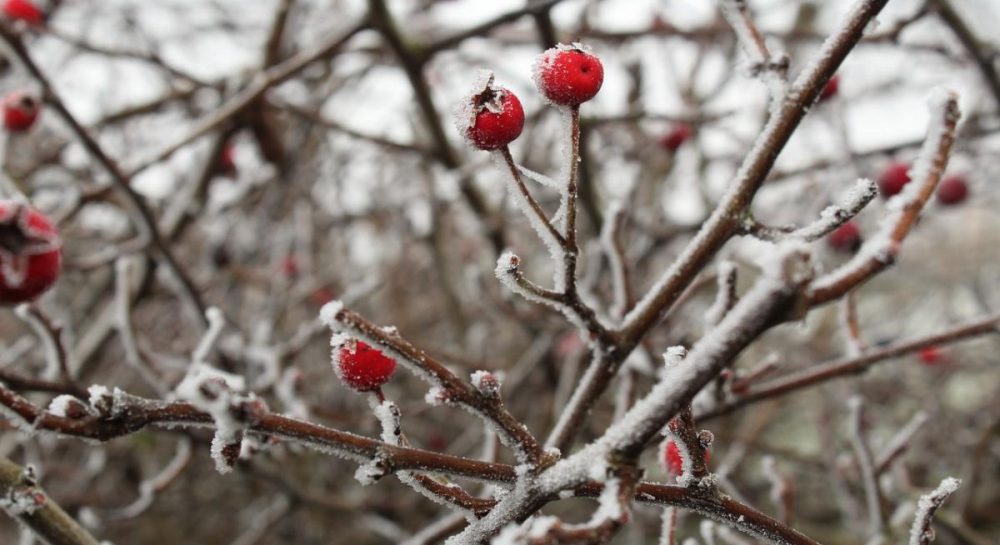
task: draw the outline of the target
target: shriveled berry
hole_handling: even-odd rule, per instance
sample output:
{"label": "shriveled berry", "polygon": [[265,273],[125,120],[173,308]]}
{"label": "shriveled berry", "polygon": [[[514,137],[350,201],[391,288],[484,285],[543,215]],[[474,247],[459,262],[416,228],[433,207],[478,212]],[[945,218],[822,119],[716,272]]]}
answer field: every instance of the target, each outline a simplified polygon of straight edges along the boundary
{"label": "shriveled berry", "polygon": [[53,286],[60,274],[61,260],[61,243],[56,229],[46,216],[25,204],[3,199],[0,203],[0,304],[11,305],[33,300]]}
{"label": "shriveled berry", "polygon": [[862,241],[859,227],[853,221],[849,221],[840,226],[828,235],[827,240],[830,246],[835,250],[842,252],[853,252],[857,250]]}
{"label": "shriveled berry", "polygon": [[939,185],[937,191],[937,198],[940,203],[946,205],[952,205],[961,203],[968,197],[968,186],[963,176],[953,175],[943,180]]}
{"label": "shriveled berry", "polygon": [[602,86],[604,75],[602,64],[598,58],[576,45],[560,45],[546,51],[539,56],[534,67],[534,80],[541,93],[554,104],[569,106],[578,105],[589,100],[595,96]]}
{"label": "shriveled berry", "polygon": [[686,142],[693,136],[694,132],[690,124],[686,123],[678,123],[672,127],[670,131],[660,138],[659,142],[662,148],[670,152],[675,152]]}
{"label": "shriveled berry", "polygon": [[910,165],[906,163],[893,161],[882,172],[879,177],[878,183],[880,191],[883,197],[888,198],[900,193],[903,189],[905,185],[911,181],[909,174]]}
{"label": "shriveled berry", "polygon": [[492,73],[482,86],[477,85],[477,89],[464,103],[458,119],[459,127],[472,145],[483,150],[496,150],[506,146],[520,135],[524,124],[524,111],[518,98],[510,90],[494,85]]}
{"label": "shriveled berry", "polygon": [[3,7],[4,14],[8,17],[12,19],[24,21],[32,25],[40,25],[44,23],[45,13],[35,3],[30,0],[5,0]]}
{"label": "shriveled berry", "polygon": [[826,84],[820,92],[819,99],[821,102],[829,100],[833,98],[838,94],[839,88],[839,75],[834,75],[828,80]]}
{"label": "shriveled berry", "polygon": [[40,102],[30,94],[21,92],[14,92],[7,95],[3,101],[3,117],[5,129],[11,132],[22,132],[31,128],[38,118],[41,108]]}
{"label": "shriveled berry", "polygon": [[396,361],[361,340],[351,340],[341,345],[337,350],[337,356],[334,362],[335,371],[339,377],[348,387],[361,392],[376,390],[388,381],[394,373],[396,366]]}

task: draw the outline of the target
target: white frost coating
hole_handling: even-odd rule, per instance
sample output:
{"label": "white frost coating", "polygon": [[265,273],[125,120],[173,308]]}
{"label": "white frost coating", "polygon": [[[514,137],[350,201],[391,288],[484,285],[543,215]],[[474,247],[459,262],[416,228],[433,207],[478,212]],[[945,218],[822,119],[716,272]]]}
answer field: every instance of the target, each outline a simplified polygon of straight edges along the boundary
{"label": "white frost coating", "polygon": [[933,540],[934,533],[931,527],[931,519],[934,513],[950,495],[957,491],[962,482],[958,479],[950,477],[943,480],[936,490],[921,497],[917,505],[917,509],[913,524],[911,528],[909,545],[925,545]]}
{"label": "white frost coating", "polygon": [[339,300],[332,300],[321,307],[319,315],[319,319],[323,324],[332,329],[336,329],[337,325],[336,316],[344,307],[344,303]]}
{"label": "white frost coating", "polygon": [[878,188],[876,183],[866,178],[859,178],[854,187],[850,190],[841,204],[829,206],[822,211],[818,220],[789,234],[789,237],[796,237],[808,241],[812,241],[824,236],[844,223],[859,212],[878,195]]}
{"label": "white frost coating", "polygon": [[180,399],[189,402],[197,408],[211,414],[215,425],[215,434],[212,441],[210,451],[218,472],[222,474],[229,473],[232,469],[223,450],[228,446],[239,442],[246,424],[236,419],[232,411],[234,403],[253,400],[254,396],[241,396],[236,393],[245,390],[245,380],[241,377],[220,371],[204,363],[196,363],[192,365],[184,379],[175,387],[175,394]]}
{"label": "white frost coating", "polygon": [[447,403],[448,397],[446,390],[439,386],[432,386],[425,395],[424,399],[427,404],[431,406],[441,406]]}
{"label": "white frost coating", "polygon": [[947,124],[958,121],[952,118],[948,106],[957,96],[954,92],[937,87],[930,95],[928,102],[931,110],[931,119],[921,150],[909,173],[912,181],[904,186],[901,192],[889,199],[886,206],[889,213],[881,219],[877,232],[870,236],[852,258],[837,269],[814,282],[812,290],[821,291],[835,285],[873,259],[885,263],[891,263],[898,251],[898,243],[892,239],[893,232],[906,210],[918,205],[922,189],[930,175],[940,142],[949,131]]}
{"label": "white frost coating", "polygon": [[540,184],[541,185],[554,189],[561,190],[566,187],[564,183],[540,173],[527,168],[522,165],[517,165],[518,169],[524,177]]}
{"label": "white frost coating", "polygon": [[[575,312],[567,306],[540,296],[522,287],[518,282],[520,259],[514,252],[506,251],[498,259],[494,272],[496,276],[507,289],[529,301],[551,307],[562,313],[568,320],[582,331],[587,331],[586,326]],[[559,259],[557,263],[564,263]]]}
{"label": "white frost coating", "polygon": [[628,289],[625,284],[626,278],[625,265],[622,260],[622,256],[617,250],[615,238],[616,227],[623,212],[623,206],[621,200],[614,200],[610,205],[600,235],[600,242],[608,260],[611,271],[613,301],[610,311],[614,319],[620,320],[626,311],[628,303],[627,298]]}
{"label": "white frost coating", "polygon": [[765,57],[763,51],[758,47],[753,34],[744,18],[743,11],[736,0],[721,0],[717,2],[722,15],[733,29],[741,48],[752,62],[760,64],[766,63],[770,60]]}
{"label": "white frost coating", "polygon": [[284,407],[285,414],[294,418],[305,420],[310,418],[311,412],[307,403],[303,400],[299,394],[299,384],[303,377],[302,371],[292,365],[282,373],[280,378],[275,385],[274,389],[275,395]]}
{"label": "white frost coating", "polygon": [[733,303],[730,297],[732,290],[731,283],[734,283],[736,279],[736,264],[729,260],[723,260],[718,264],[716,273],[717,277],[717,292],[713,305],[704,313],[704,322],[710,326],[717,324],[722,318],[724,314]]}
{"label": "white frost coating", "polygon": [[67,412],[70,405],[77,405],[82,406],[78,399],[70,395],[59,395],[51,401],[46,410],[49,413],[55,416],[64,418],[67,417]]}
{"label": "white frost coating", "polygon": [[565,270],[564,253],[561,243],[549,229],[546,224],[546,219],[541,216],[542,212],[535,210],[524,193],[519,188],[515,175],[511,173],[501,152],[492,152],[497,168],[504,173],[509,196],[514,202],[519,211],[525,216],[529,224],[547,249],[553,264],[554,291],[560,292],[564,290]]}
{"label": "white frost coating", "polygon": [[[46,366],[42,376],[46,379],[51,380],[56,380],[59,376],[62,365],[60,361],[59,350],[57,344],[58,340],[40,319],[31,312],[30,304],[24,303],[15,307],[15,313],[20,319],[28,324],[42,341],[45,348],[46,360]],[[8,260],[2,260],[5,270]],[[17,285],[13,281],[8,281],[8,285]],[[8,261],[17,261],[16,257]],[[4,276],[5,279],[9,277]]]}
{"label": "white frost coating", "polygon": [[477,370],[471,374],[470,380],[476,390],[487,397],[494,398],[499,396],[500,383],[498,379],[494,374],[484,370]]}
{"label": "white frost coating", "polygon": [[47,503],[47,498],[36,488],[32,486],[21,486],[10,489],[7,495],[0,496],[0,509],[4,510],[10,516],[15,518],[33,514]]}
{"label": "white frost coating", "polygon": [[669,347],[667,349],[662,355],[665,367],[669,369],[678,365],[684,360],[687,355],[687,349],[682,346],[678,345]]}
{"label": "white frost coating", "polygon": [[[488,90],[498,94],[503,90],[494,83],[494,75],[491,71],[483,69],[478,72],[475,82],[452,111],[454,125],[463,138],[468,138],[469,129],[474,125],[478,113],[476,97],[482,95]],[[495,113],[500,113],[498,101],[490,101],[480,105]]]}
{"label": "white frost coating", "polygon": [[888,458],[896,455],[904,450],[916,433],[928,420],[929,415],[924,411],[918,411],[906,425],[898,431],[879,453],[876,457],[878,466],[882,466],[886,462]]}
{"label": "white frost coating", "polygon": [[206,361],[207,357],[218,338],[225,324],[224,316],[221,310],[216,307],[211,307],[206,310],[206,317],[208,321],[208,329],[200,341],[193,353],[192,358],[195,363]]}

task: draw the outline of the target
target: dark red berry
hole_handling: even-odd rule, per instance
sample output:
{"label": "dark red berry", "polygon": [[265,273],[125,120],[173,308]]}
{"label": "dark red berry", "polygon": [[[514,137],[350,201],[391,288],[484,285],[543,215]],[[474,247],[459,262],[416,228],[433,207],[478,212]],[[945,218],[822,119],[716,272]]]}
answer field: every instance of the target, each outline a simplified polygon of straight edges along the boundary
{"label": "dark red berry", "polygon": [[835,250],[843,252],[852,252],[856,251],[862,242],[859,228],[854,222],[850,221],[845,223],[830,233],[827,238],[829,245]]}
{"label": "dark red berry", "polygon": [[880,174],[878,182],[880,192],[884,198],[888,198],[900,193],[906,184],[911,180],[909,174],[910,165],[906,163],[893,161]]}
{"label": "dark red berry", "polygon": [[3,199],[0,203],[0,304],[11,305],[33,300],[52,287],[60,275],[61,259],[61,243],[56,229],[47,217],[25,204]]}
{"label": "dark red berry", "polygon": [[963,176],[955,175],[942,180],[937,190],[937,198],[940,203],[946,205],[951,205],[963,202],[968,197],[968,186]]}
{"label": "dark red berry", "polygon": [[30,0],[6,0],[3,6],[3,10],[6,16],[12,19],[18,20],[22,20],[32,25],[39,25],[44,24],[45,14],[35,3]]}
{"label": "dark red berry", "polygon": [[36,121],[39,115],[41,107],[39,101],[30,94],[19,92],[14,92],[6,96],[3,101],[3,105],[4,127],[11,132],[22,132],[31,128]]}
{"label": "dark red berry", "polygon": [[820,93],[819,98],[821,102],[829,100],[833,98],[838,94],[839,88],[839,75],[833,75],[828,81]]}
{"label": "dark red berry", "polygon": [[390,379],[395,370],[396,362],[378,350],[359,340],[347,341],[337,349],[338,356],[335,362],[335,369],[337,374],[346,385],[354,390],[364,392],[378,389]]}
{"label": "dark red berry", "polygon": [[300,271],[297,258],[293,255],[287,255],[281,261],[280,267],[283,275],[288,278],[293,278],[297,277]]}
{"label": "dark red berry", "polygon": [[[676,476],[683,474],[683,460],[678,446],[674,440],[668,440],[663,456],[663,462],[669,474]],[[711,459],[711,454],[710,450],[706,449],[704,455],[704,461],[707,466]]]}
{"label": "dark red berry", "polygon": [[665,149],[670,152],[675,152],[686,142],[693,136],[693,129],[689,123],[678,123],[672,127],[670,131],[660,138],[659,144]]}
{"label": "dark red berry", "polygon": [[929,366],[935,366],[945,362],[945,361],[941,348],[935,345],[931,345],[920,350],[918,356],[922,364]]}
{"label": "dark red berry", "polygon": [[485,150],[496,150],[506,146],[520,135],[524,124],[524,111],[518,98],[510,90],[493,85],[493,75],[490,75],[483,86],[471,96],[460,114],[459,124],[465,124],[464,134],[473,146]]}
{"label": "dark red berry", "polygon": [[559,45],[542,53],[537,60],[534,69],[534,80],[541,93],[552,103],[569,106],[578,105],[593,98],[601,88],[604,76],[602,64],[597,57],[576,46]]}
{"label": "dark red berry", "polygon": [[235,145],[231,142],[226,142],[223,146],[218,159],[218,166],[219,172],[225,176],[235,176],[237,172],[237,168],[235,160]]}

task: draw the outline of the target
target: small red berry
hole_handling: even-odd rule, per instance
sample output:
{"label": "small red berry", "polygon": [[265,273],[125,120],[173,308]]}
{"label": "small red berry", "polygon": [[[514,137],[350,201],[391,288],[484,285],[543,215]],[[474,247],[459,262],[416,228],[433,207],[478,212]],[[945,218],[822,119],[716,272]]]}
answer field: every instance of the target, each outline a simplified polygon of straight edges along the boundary
{"label": "small red berry", "polygon": [[496,150],[506,146],[520,135],[524,124],[524,111],[518,98],[508,89],[494,85],[491,73],[483,86],[479,87],[467,101],[466,106],[460,113],[459,120],[460,125],[464,125],[464,134],[473,146],[483,150]]}
{"label": "small red berry", "polygon": [[[679,477],[683,472],[683,460],[677,443],[673,440],[668,440],[667,445],[664,451],[663,462],[669,474]],[[711,459],[711,454],[710,450],[706,449],[704,455],[704,461],[707,466]]]}
{"label": "small red berry", "polygon": [[820,93],[819,97],[819,101],[823,102],[832,99],[838,94],[839,88],[839,75],[833,75],[828,81]]}
{"label": "small red berry", "polygon": [[61,243],[56,229],[47,217],[27,205],[3,199],[0,203],[0,304],[11,305],[33,300],[51,287],[59,277],[61,262]]}
{"label": "small red berry", "polygon": [[18,20],[22,20],[32,25],[39,25],[44,24],[45,14],[35,3],[30,0],[6,0],[3,6],[3,10],[6,16],[12,19]]}
{"label": "small red berry", "polygon": [[235,160],[235,145],[231,142],[226,142],[223,146],[218,159],[218,166],[219,172],[225,176],[231,177],[236,175],[237,171],[237,168]]}
{"label": "small red berry", "polygon": [[843,252],[852,252],[856,251],[862,242],[859,228],[856,223],[849,221],[836,229],[829,234],[827,240],[830,246],[835,250]]}
{"label": "small red berry", "polygon": [[937,198],[940,203],[946,205],[951,205],[963,202],[968,197],[968,186],[963,176],[955,175],[947,178],[941,182],[937,190]]}
{"label": "small red berry", "polygon": [[335,363],[335,370],[340,379],[349,387],[360,392],[370,391],[378,389],[390,379],[395,370],[396,364],[395,360],[386,356],[382,352],[359,340],[351,340],[341,345],[337,350],[337,357]]}
{"label": "small red berry", "polygon": [[22,132],[31,128],[36,121],[39,115],[41,107],[40,102],[30,94],[21,92],[15,92],[7,95],[3,100],[3,111],[4,127],[11,132]]}
{"label": "small red berry", "polygon": [[935,345],[931,345],[920,350],[918,356],[922,364],[929,366],[935,366],[944,362],[945,360],[941,348]]}
{"label": "small red berry", "polygon": [[559,45],[546,51],[539,56],[534,67],[534,80],[541,93],[551,102],[559,105],[572,106],[578,105],[593,98],[601,88],[604,76],[602,64],[598,58],[577,46]]}
{"label": "small red berry", "polygon": [[309,298],[312,303],[318,307],[321,307],[335,298],[335,293],[330,287],[322,286],[313,291],[310,295]]}
{"label": "small red berry", "polygon": [[281,271],[284,276],[288,278],[293,278],[297,277],[300,271],[298,261],[294,255],[288,255],[283,258],[280,265]]}
{"label": "small red berry", "polygon": [[686,142],[693,136],[694,132],[690,124],[686,123],[678,123],[672,127],[668,133],[661,137],[659,142],[662,148],[670,152],[675,152]]}
{"label": "small red berry", "polygon": [[907,163],[893,161],[881,172],[878,183],[882,197],[888,198],[900,193],[905,185],[911,181],[909,174],[910,167]]}

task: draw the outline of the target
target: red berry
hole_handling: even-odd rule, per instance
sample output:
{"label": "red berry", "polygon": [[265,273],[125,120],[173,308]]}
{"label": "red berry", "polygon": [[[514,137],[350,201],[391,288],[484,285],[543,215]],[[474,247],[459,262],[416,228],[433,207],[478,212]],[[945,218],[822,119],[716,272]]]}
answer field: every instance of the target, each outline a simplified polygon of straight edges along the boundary
{"label": "red berry", "polygon": [[34,3],[30,0],[6,0],[3,7],[3,11],[7,17],[17,20],[22,20],[32,25],[40,25],[44,23],[45,15],[43,11]]}
{"label": "red berry", "polygon": [[[668,440],[664,453],[663,462],[669,474],[679,477],[683,472],[683,460],[678,446],[674,440]],[[706,465],[711,461],[711,452],[706,449],[704,455],[704,461]]]}
{"label": "red berry", "polygon": [[941,182],[937,190],[937,198],[940,203],[946,205],[958,204],[964,201],[968,195],[968,187],[964,177],[956,175],[947,178]]}
{"label": "red berry", "polygon": [[922,364],[929,366],[934,366],[944,362],[942,351],[937,345],[931,345],[920,350],[918,356]]}
{"label": "red berry", "polygon": [[235,176],[237,172],[237,168],[235,160],[235,145],[231,142],[226,142],[223,146],[218,159],[218,168],[221,173],[226,176]]}
{"label": "red berry", "polygon": [[395,370],[396,362],[378,350],[359,340],[351,340],[340,346],[337,350],[338,357],[335,362],[335,371],[342,381],[349,387],[357,391],[365,392],[378,389],[390,379]]}
{"label": "red berry", "polygon": [[829,234],[827,240],[830,246],[837,251],[848,252],[852,252],[857,250],[861,243],[860,230],[855,222],[849,221],[839,227]]}
{"label": "red berry", "polygon": [[11,132],[22,132],[27,130],[33,126],[37,119],[41,108],[39,101],[28,93],[16,92],[7,95],[3,100],[3,107],[4,127]]}
{"label": "red berry", "polygon": [[482,87],[477,86],[476,90],[466,103],[466,109],[461,110],[459,122],[465,126],[464,134],[473,146],[483,150],[496,150],[506,146],[520,135],[524,124],[524,111],[518,98],[510,90],[494,85],[492,73]]}
{"label": "red berry", "polygon": [[904,186],[911,181],[909,174],[910,165],[900,162],[892,162],[881,172],[878,183],[882,197],[888,198],[901,192]]}
{"label": "red berry", "polygon": [[61,263],[61,243],[56,229],[46,216],[24,204],[3,199],[0,203],[0,304],[17,304],[35,299],[53,285],[59,276]]}
{"label": "red berry", "polygon": [[288,255],[282,259],[280,268],[283,275],[288,278],[295,278],[300,273],[298,262],[294,255]]}
{"label": "red berry", "polygon": [[309,298],[312,303],[318,307],[321,307],[335,298],[335,293],[331,288],[324,286],[316,289],[310,294]]}
{"label": "red berry", "polygon": [[660,139],[659,143],[666,151],[675,152],[687,141],[693,136],[693,128],[687,123],[678,123],[672,127],[672,129]]}
{"label": "red berry", "polygon": [[828,81],[820,93],[819,98],[820,101],[826,101],[833,98],[838,94],[839,86],[839,75],[833,75]]}
{"label": "red berry", "polygon": [[601,88],[603,81],[603,66],[597,57],[576,46],[559,45],[542,53],[537,60],[534,69],[534,80],[541,93],[554,104],[570,106],[578,105],[593,98]]}

